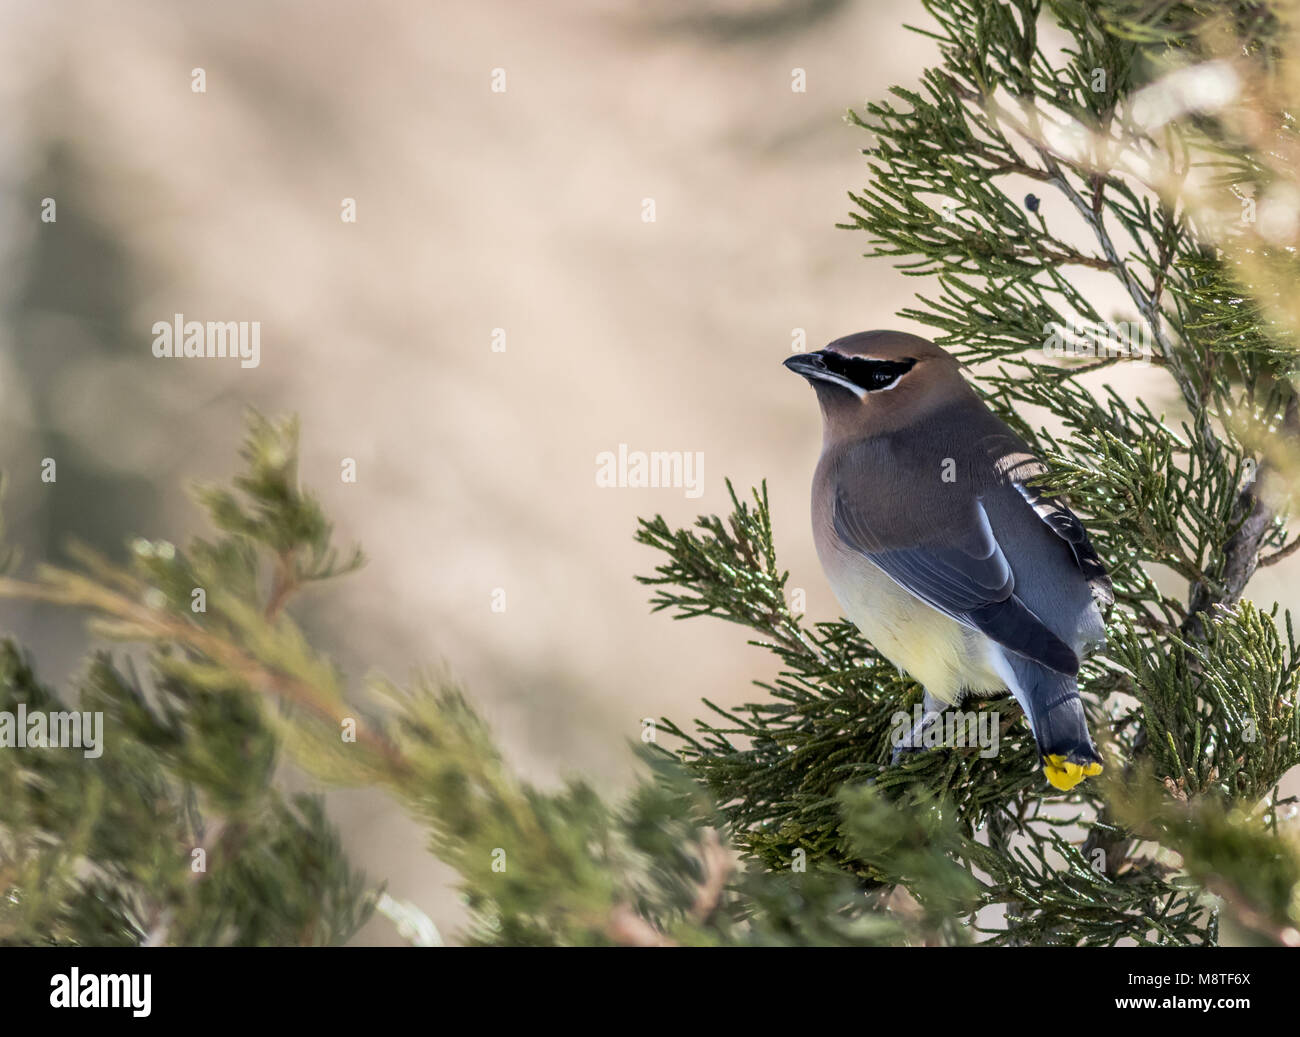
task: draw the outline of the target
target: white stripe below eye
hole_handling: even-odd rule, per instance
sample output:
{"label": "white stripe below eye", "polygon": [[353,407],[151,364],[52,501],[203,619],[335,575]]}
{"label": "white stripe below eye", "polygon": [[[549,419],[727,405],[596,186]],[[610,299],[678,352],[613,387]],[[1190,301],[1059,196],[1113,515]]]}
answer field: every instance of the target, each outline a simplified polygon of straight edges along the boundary
{"label": "white stripe below eye", "polygon": [[873,388],[870,392],[881,392],[890,390],[898,384],[903,375],[902,372],[886,385],[881,386],[877,388]]}
{"label": "white stripe below eye", "polygon": [[867,391],[849,380],[829,371],[820,371],[814,376],[821,380],[830,382],[841,386],[855,393],[861,399],[865,399]]}

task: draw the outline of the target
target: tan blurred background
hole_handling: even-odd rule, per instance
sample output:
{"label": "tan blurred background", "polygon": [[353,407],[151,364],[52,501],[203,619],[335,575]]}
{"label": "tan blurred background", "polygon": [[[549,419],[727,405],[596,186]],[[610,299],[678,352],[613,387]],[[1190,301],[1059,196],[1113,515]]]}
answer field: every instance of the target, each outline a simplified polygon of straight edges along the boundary
{"label": "tan blurred background", "polygon": [[[843,122],[844,111],[915,79],[934,51],[901,23],[925,20],[919,5],[849,0],[505,3],[69,2],[0,2],[0,285],[0,463],[10,480],[5,514],[29,559],[56,558],[70,536],[116,552],[128,534],[177,537],[196,522],[183,482],[232,472],[246,404],[303,417],[304,480],[318,489],[342,539],[363,542],[370,566],[298,610],[358,684],[369,671],[403,678],[418,665],[442,665],[464,683],[528,778],[544,783],[581,771],[611,791],[627,779],[642,716],[695,717],[700,697],[742,702],[772,667],[735,626],[651,616],[634,577],[658,559],[631,541],[637,516],[662,512],[674,525],[725,507],[724,476],[744,487],[768,478],[780,554],[815,619],[836,614],[807,533],[807,487],[820,438],[812,393],[780,366],[799,327],[812,348],[855,329],[907,325],[893,316],[918,287],[882,261],[863,261],[866,237],[835,229],[864,177],[864,134]],[[331,792],[331,808],[356,863],[453,935],[463,917],[447,871],[422,849],[422,832],[376,795]],[[150,326],[179,312],[189,319],[262,321],[262,365],[246,371],[230,360],[155,360]],[[623,443],[633,450],[703,451],[705,491],[597,488],[595,455]],[[5,605],[2,621],[34,649],[46,678],[65,682],[75,667],[81,631],[59,616]],[[1255,581],[1255,596],[1271,602],[1287,573],[1270,570]],[[398,942],[393,924],[377,917],[358,942]],[[58,484],[40,483],[40,459],[58,460]],[[358,483],[340,482],[341,458],[358,460]],[[57,200],[57,223],[39,221],[44,197]],[[357,223],[340,220],[342,199],[356,199]],[[207,92],[192,92],[191,69],[204,69]],[[793,69],[805,69],[807,92],[791,91]],[[493,589],[505,590],[506,611],[491,611]],[[656,222],[642,222],[644,198],[654,198]],[[506,351],[491,351],[495,328],[506,330]],[[505,70],[505,92],[492,92],[493,69]]]}

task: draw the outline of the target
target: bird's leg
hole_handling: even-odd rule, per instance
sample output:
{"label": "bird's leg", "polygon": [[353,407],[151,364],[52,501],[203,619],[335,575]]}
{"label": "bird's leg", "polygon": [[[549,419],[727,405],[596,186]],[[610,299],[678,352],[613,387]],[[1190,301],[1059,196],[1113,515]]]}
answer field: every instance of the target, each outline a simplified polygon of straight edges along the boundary
{"label": "bird's leg", "polygon": [[923,698],[921,718],[903,738],[895,745],[891,760],[891,764],[897,764],[904,753],[921,751],[924,747],[924,735],[937,722],[941,722],[943,713],[948,704],[935,697],[927,690]]}

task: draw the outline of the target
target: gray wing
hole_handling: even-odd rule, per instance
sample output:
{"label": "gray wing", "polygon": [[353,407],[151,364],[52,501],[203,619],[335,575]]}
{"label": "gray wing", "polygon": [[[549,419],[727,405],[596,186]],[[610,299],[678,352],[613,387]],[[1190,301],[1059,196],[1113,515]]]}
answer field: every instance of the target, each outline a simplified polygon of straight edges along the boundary
{"label": "gray wing", "polygon": [[1074,650],[1044,624],[1015,593],[1015,578],[1001,546],[996,540],[982,502],[968,480],[956,485],[926,480],[906,488],[905,496],[891,499],[878,492],[880,465],[889,463],[872,444],[863,444],[845,454],[837,473],[833,515],[834,528],[843,541],[861,553],[905,589],[928,604],[1009,649],[1062,673],[1077,674],[1079,662]]}
{"label": "gray wing", "polygon": [[1023,443],[1005,436],[997,436],[984,441],[996,468],[1030,506],[1043,524],[1069,547],[1076,565],[1090,586],[1094,598],[1100,606],[1114,604],[1114,595],[1111,580],[1077,516],[1059,500],[1043,493],[1027,483],[1047,472],[1046,466],[1027,453]]}
{"label": "gray wing", "polygon": [[1057,499],[1043,495],[1036,489],[1019,482],[1013,482],[1014,487],[1030,505],[1045,525],[1068,545],[1078,568],[1090,585],[1094,597],[1100,604],[1109,605],[1114,603],[1113,587],[1109,575],[1091,543],[1082,524],[1072,511]]}

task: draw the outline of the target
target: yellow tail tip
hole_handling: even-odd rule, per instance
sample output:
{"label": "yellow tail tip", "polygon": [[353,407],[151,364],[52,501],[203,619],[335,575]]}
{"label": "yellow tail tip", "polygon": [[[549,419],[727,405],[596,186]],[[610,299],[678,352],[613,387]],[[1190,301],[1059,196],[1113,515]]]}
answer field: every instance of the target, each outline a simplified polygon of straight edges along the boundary
{"label": "yellow tail tip", "polygon": [[1091,762],[1081,764],[1068,761],[1063,755],[1053,754],[1043,757],[1043,768],[1045,776],[1051,785],[1062,791],[1069,791],[1086,777],[1094,776],[1101,773],[1103,769],[1101,763]]}

